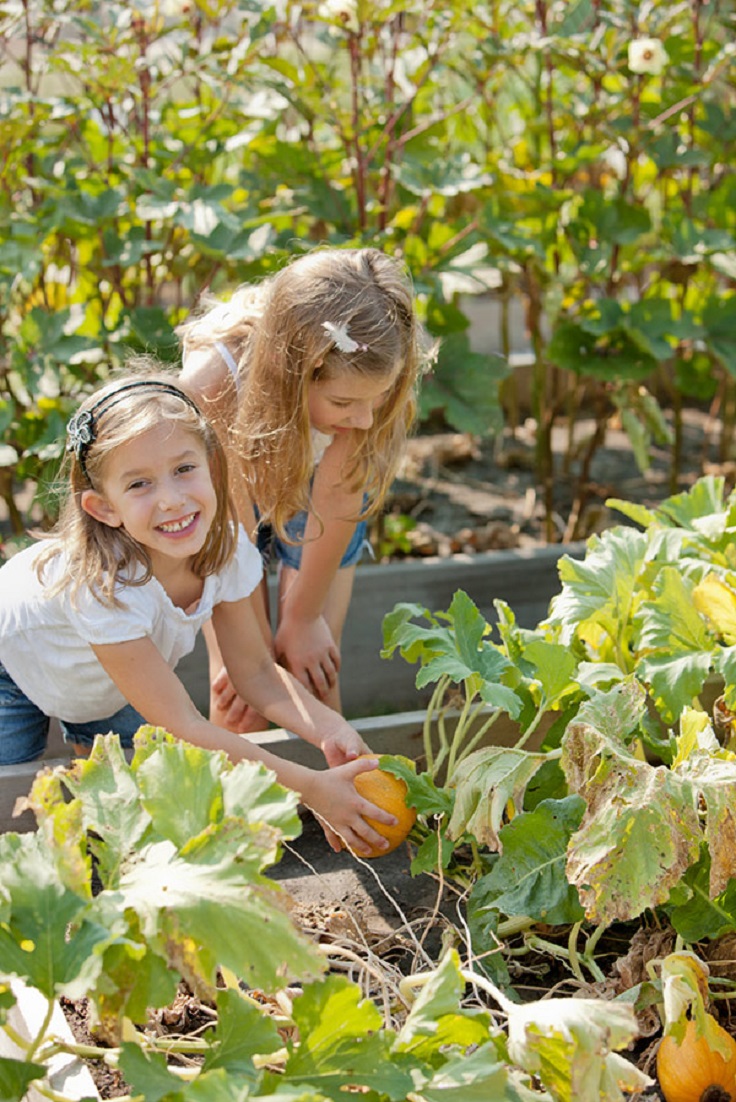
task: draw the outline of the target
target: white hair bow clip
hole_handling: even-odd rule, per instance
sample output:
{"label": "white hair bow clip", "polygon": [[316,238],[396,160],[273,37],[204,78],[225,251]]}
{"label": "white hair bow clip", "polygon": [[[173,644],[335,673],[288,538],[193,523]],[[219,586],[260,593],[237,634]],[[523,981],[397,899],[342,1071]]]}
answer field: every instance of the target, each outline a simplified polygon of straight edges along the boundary
{"label": "white hair bow clip", "polygon": [[351,353],[357,351],[367,351],[369,345],[356,342],[349,334],[347,325],[339,325],[329,322],[325,322],[321,325],[329,335],[337,348],[341,351],[347,353]]}

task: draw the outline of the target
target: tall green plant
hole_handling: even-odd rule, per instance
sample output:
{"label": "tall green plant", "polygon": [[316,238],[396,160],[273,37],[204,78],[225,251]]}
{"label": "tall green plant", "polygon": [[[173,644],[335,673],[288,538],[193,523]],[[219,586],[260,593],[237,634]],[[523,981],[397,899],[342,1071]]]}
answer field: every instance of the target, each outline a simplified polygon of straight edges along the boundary
{"label": "tall green plant", "polygon": [[[548,517],[552,510],[553,467],[550,435],[556,419],[594,413],[596,425],[581,459],[578,499],[566,537],[576,537],[592,455],[605,437],[606,420],[617,411],[642,467],[647,463],[650,442],[667,440],[661,415],[647,393],[673,407],[673,471],[676,478],[682,447],[681,407],[690,400],[717,399],[725,411],[733,388],[733,346],[726,333],[736,308],[732,292],[734,233],[731,174],[723,169],[732,159],[734,128],[733,15],[729,5],[686,2],[642,8],[638,3],[545,3],[493,6],[493,33],[477,43],[488,137],[486,168],[494,172],[496,184],[479,212],[491,256],[507,257],[505,278],[525,297],[534,364],[533,409],[538,428],[538,474],[546,490]],[[722,445],[725,453],[732,433],[728,415]]]}
{"label": "tall green plant", "polygon": [[[422,265],[402,246],[409,224],[421,221],[403,189],[397,198],[391,160],[405,160],[403,131],[426,84],[430,108],[447,72],[441,63],[451,31],[439,16],[431,30],[421,20],[407,33],[400,15],[387,8],[355,35],[342,21],[289,4],[285,10],[223,2],[208,7],[112,3],[101,8],[46,0],[27,0],[20,10],[7,4],[0,30],[0,45],[6,60],[0,134],[8,151],[0,181],[0,348],[3,493],[15,532],[22,531],[26,519],[14,495],[19,483],[42,480],[59,454],[63,423],[79,394],[133,351],[146,351],[168,360],[178,355],[172,329],[206,290],[222,291],[275,270],[297,249],[320,244],[374,243],[404,254],[418,277],[420,311],[431,299],[444,252],[437,240]],[[500,376],[460,338],[448,342],[435,381],[437,400],[484,432],[498,408],[494,385]],[[457,194],[465,186],[461,172],[446,194]],[[438,58],[426,73],[420,58],[430,52]],[[336,101],[328,113],[323,108],[329,90]],[[418,55],[409,66],[402,55],[412,48]]]}
{"label": "tall green plant", "polygon": [[156,3],[135,9],[126,4],[91,5],[28,0],[22,6],[3,5],[0,44],[5,58],[0,139],[8,152],[0,179],[0,349],[3,494],[16,532],[22,531],[24,518],[12,495],[18,483],[46,478],[62,447],[64,421],[82,392],[133,351],[147,351],[167,360],[177,356],[171,324],[221,266],[232,280],[238,266],[255,271],[273,234],[235,180],[227,178],[224,150],[234,138],[255,94],[249,67],[276,16],[242,12],[236,4],[223,4],[209,17],[192,8],[191,18],[165,16]]}
{"label": "tall green plant", "polygon": [[[643,8],[633,0],[599,0],[429,4],[411,8],[397,1],[331,0],[321,4],[158,3],[90,5],[61,0],[25,0],[0,4],[1,79],[0,132],[5,157],[0,176],[0,413],[2,492],[16,532],[27,519],[15,493],[20,483],[43,477],[59,450],[60,428],[78,394],[133,349],[176,357],[172,328],[207,289],[218,292],[270,272],[305,246],[372,243],[404,257],[415,278],[422,315],[442,341],[439,361],[422,388],[421,409],[477,434],[501,429],[498,393],[513,343],[504,320],[497,340],[470,334],[465,295],[496,295],[504,308],[521,299],[533,363],[532,412],[537,424],[537,475],[545,493],[549,538],[554,538],[552,429],[563,416],[571,429],[592,410],[595,424],[579,455],[577,501],[565,536],[580,532],[592,461],[612,415],[619,417],[643,467],[653,441],[670,442],[676,478],[686,403],[710,401],[723,418],[722,456],[728,455],[734,414],[733,257],[734,27],[730,4],[689,0]],[[501,359],[479,349],[497,345]]]}

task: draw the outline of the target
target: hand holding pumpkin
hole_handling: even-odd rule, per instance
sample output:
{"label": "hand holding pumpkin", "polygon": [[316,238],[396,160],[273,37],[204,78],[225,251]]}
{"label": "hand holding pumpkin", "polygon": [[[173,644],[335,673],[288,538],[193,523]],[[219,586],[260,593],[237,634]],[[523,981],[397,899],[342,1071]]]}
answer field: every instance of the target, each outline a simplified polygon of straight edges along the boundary
{"label": "hand holding pumpkin", "polygon": [[[392,852],[406,839],[416,820],[416,810],[406,805],[407,787],[406,782],[389,772],[379,768],[359,774],[355,779],[355,789],[366,799],[375,805],[394,815],[396,819],[395,825],[380,823],[367,816],[366,821],[390,843],[387,849],[375,849],[367,856],[374,857],[381,856]],[[356,760],[375,759],[376,755],[363,755]]]}

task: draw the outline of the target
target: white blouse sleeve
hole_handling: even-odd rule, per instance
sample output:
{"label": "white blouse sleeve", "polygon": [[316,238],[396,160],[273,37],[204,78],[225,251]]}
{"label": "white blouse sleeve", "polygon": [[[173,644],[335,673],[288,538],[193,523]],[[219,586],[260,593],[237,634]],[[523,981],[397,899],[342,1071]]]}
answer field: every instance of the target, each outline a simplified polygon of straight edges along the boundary
{"label": "white blouse sleeve", "polygon": [[79,594],[77,608],[68,607],[68,619],[83,640],[91,645],[127,642],[150,636],[152,632],[154,612],[147,586],[139,587],[127,587],[119,594],[122,606],[111,607],[100,603],[88,590]]}

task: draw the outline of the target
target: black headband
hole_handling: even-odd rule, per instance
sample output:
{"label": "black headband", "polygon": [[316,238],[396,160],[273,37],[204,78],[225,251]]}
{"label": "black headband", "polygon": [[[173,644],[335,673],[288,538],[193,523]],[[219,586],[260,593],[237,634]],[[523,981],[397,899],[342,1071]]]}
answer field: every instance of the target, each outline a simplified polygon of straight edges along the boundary
{"label": "black headband", "polygon": [[154,380],[141,379],[129,382],[102,396],[88,408],[80,411],[71,418],[67,425],[67,439],[66,452],[74,452],[86,476],[86,456],[90,446],[95,442],[99,419],[115,405],[124,400],[128,392],[135,389],[144,388],[157,392],[170,394],[180,399],[193,409],[197,415],[201,417],[201,412],[189,396],[173,384]]}

